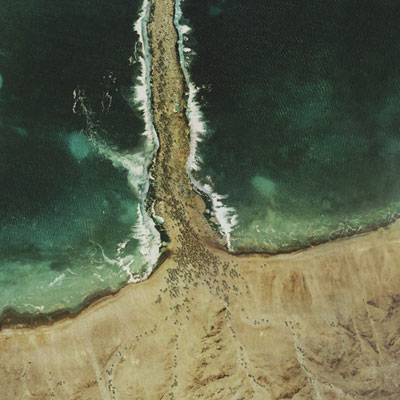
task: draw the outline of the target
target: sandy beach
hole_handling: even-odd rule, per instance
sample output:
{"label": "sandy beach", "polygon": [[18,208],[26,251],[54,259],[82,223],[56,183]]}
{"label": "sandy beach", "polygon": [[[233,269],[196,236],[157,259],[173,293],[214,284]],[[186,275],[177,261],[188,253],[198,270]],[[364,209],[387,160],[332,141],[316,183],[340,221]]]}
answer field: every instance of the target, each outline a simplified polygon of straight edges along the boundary
{"label": "sandy beach", "polygon": [[153,1],[148,31],[151,40],[153,120],[161,145],[152,169],[156,214],[162,217],[170,242],[160,266],[147,281],[126,286],[116,294],[98,299],[73,318],[62,318],[52,324],[29,327],[4,323],[0,335],[0,400],[29,399],[101,400],[116,399],[283,399],[343,400],[372,399],[399,400],[400,393],[400,221],[371,233],[328,243],[295,253],[278,255],[232,255],[225,250],[226,244],[208,225],[203,215],[205,208],[203,201],[192,189],[186,170],[186,162],[190,149],[188,121],[185,116],[185,85],[176,49],[177,35],[173,22],[174,0]]}

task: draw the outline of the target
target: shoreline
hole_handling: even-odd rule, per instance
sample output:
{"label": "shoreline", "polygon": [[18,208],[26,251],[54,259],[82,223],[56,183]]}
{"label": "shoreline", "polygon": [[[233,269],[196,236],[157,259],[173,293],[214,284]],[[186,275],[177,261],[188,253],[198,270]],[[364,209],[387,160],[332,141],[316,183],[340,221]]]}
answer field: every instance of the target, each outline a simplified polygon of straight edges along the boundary
{"label": "shoreline", "polygon": [[150,278],[138,285],[127,285],[116,294],[99,300],[73,318],[65,318],[55,323],[34,328],[8,329],[0,330],[0,365],[4,367],[0,379],[4,400],[39,398],[69,400],[73,398],[94,399],[163,398],[172,393],[171,399],[229,399],[235,394],[240,398],[260,400],[285,398],[287,393],[300,393],[299,400],[338,399],[398,400],[399,391],[396,378],[400,372],[398,361],[398,344],[400,317],[400,269],[400,221],[390,227],[364,236],[320,246],[298,253],[274,257],[250,256],[234,257],[211,246],[200,246],[191,238],[184,249],[177,249]]}
{"label": "shoreline", "polygon": [[[4,309],[0,314],[0,332],[5,329],[33,329],[54,324],[64,320],[74,319],[89,308],[118,295],[122,290],[131,285],[138,285],[152,278],[153,276],[173,254],[167,245],[161,249],[160,256],[158,260],[147,277],[137,282],[127,282],[114,291],[106,289],[88,295],[76,309],[62,309],[47,313],[21,313],[10,307]],[[295,249],[286,252],[282,251],[278,253],[256,252],[230,252],[223,248],[212,243],[208,243],[207,247],[218,252],[223,252],[237,260],[249,258],[257,258],[268,259],[296,255],[315,249],[323,248],[328,245],[344,243],[355,239],[364,237],[377,232],[390,230],[393,225],[400,224],[400,218],[384,226],[379,226],[374,229],[363,232],[358,232],[350,236],[339,237],[335,239],[329,240],[316,245],[310,244],[309,246]]]}
{"label": "shoreline", "polygon": [[150,172],[154,180],[150,192],[155,214],[163,218],[165,231],[170,238],[163,260],[150,278],[136,284],[127,284],[115,294],[96,300],[73,317],[58,315],[58,322],[32,327],[6,325],[0,332],[0,382],[2,400],[28,399],[102,399],[107,400],[150,399],[243,399],[266,400],[286,399],[311,400],[398,400],[400,389],[397,383],[400,372],[398,357],[400,347],[400,221],[367,234],[337,240],[294,253],[276,255],[254,254],[233,255],[226,251],[225,242],[216,235],[203,216],[206,206],[201,197],[194,192],[185,168],[190,147],[188,122],[184,112],[176,112],[175,106],[178,102],[185,110],[185,87],[176,54],[177,34],[173,24],[174,0],[158,0],[153,2],[149,31],[152,37],[152,72],[154,125],[160,138],[160,146]]}
{"label": "shoreline", "polygon": [[182,0],[175,0],[174,17],[174,25],[178,36],[177,45],[177,55],[186,87],[185,97],[186,103],[185,115],[187,119],[190,130],[190,148],[185,167],[188,175],[195,191],[198,191],[201,197],[207,197],[216,220],[216,226],[218,229],[218,233],[225,237],[228,252],[234,253],[231,242],[230,234],[237,224],[238,217],[236,210],[232,207],[226,206],[222,201],[226,196],[219,194],[213,189],[212,184],[204,184],[195,178],[192,172],[199,169],[197,157],[197,144],[202,142],[204,137],[207,136],[207,125],[205,121],[198,102],[196,98],[198,90],[190,78],[190,73],[185,64],[185,49],[184,43],[185,35],[192,29],[188,26],[179,24],[183,16],[181,6]]}
{"label": "shoreline", "polygon": [[[147,277],[137,282],[127,282],[114,291],[106,289],[88,295],[76,309],[62,309],[47,313],[21,313],[10,307],[5,308],[0,314],[0,334],[3,329],[34,329],[43,326],[49,326],[64,320],[74,319],[86,310],[102,301],[106,301],[110,298],[117,296],[121,291],[131,284],[138,285],[150,279],[162,266],[172,254],[167,245],[161,248],[160,255],[158,260]],[[400,224],[400,220],[396,219],[388,224],[374,229],[363,232],[358,232],[349,236],[340,237],[317,244],[311,244],[306,247],[299,248],[287,251],[282,251],[278,253],[256,252],[248,252],[244,251],[240,252],[229,252],[219,246],[215,246],[211,243],[207,244],[209,248],[214,248],[214,250],[223,252],[239,260],[251,257],[267,259],[295,255],[306,252],[310,250],[326,246],[330,244],[335,244],[367,236],[376,232],[389,230],[394,224]]]}
{"label": "shoreline", "polygon": [[[150,213],[160,237],[166,235],[170,241],[164,246],[159,247],[160,255],[156,263],[150,267],[144,278],[134,282],[130,279],[115,291],[105,289],[88,295],[76,309],[63,309],[48,313],[21,313],[9,307],[0,312],[0,330],[7,328],[34,328],[54,323],[66,319],[72,319],[91,306],[109,298],[117,296],[120,291],[132,283],[138,285],[152,278],[153,274],[173,255],[177,248],[188,233],[201,241],[209,248],[225,252],[227,257],[238,258],[259,257],[267,259],[284,255],[293,255],[305,252],[313,248],[368,235],[381,229],[388,229],[396,223],[397,219],[386,225],[306,246],[278,252],[252,251],[231,251],[229,244],[229,236],[218,237],[218,232],[208,223],[203,215],[206,206],[203,194],[213,204],[212,194],[202,190],[192,178],[188,167],[193,150],[188,111],[188,104],[191,90],[181,64],[181,53],[178,42],[183,39],[176,25],[178,21],[177,13],[178,3],[172,1],[164,9],[165,15],[171,17],[166,19],[159,16],[156,21],[164,21],[164,26],[160,29],[154,21],[154,7],[150,0],[144,0],[140,16],[135,25],[135,29],[143,28],[142,24],[147,23],[147,35],[141,34],[144,49],[149,44],[149,55],[144,54],[141,61],[144,68],[142,78],[144,87],[147,80],[151,83],[151,93],[142,93],[143,109],[151,106],[151,111],[146,115],[146,132],[154,130],[159,144],[147,169],[153,179],[147,187],[147,195],[143,209],[150,209],[149,204],[153,203],[155,211],[164,221],[161,230]],[[152,41],[151,36],[155,33],[160,36],[165,26],[173,20],[174,31],[170,30],[169,51],[165,51],[162,43],[158,42],[159,50]],[[169,78],[164,77],[164,53],[170,57],[167,61],[174,66]],[[171,80],[176,83],[166,91],[165,84]],[[179,100],[181,107],[180,113],[174,110],[174,106]],[[176,218],[183,224],[183,230],[176,226]],[[166,129],[168,121],[173,121],[171,129]],[[159,112],[168,102],[170,104],[163,111]],[[157,86],[156,82],[163,82],[164,86]],[[154,92],[159,100],[154,103]],[[157,62],[146,60],[147,56]],[[181,209],[176,213],[177,203]]]}
{"label": "shoreline", "polygon": [[[10,307],[5,308],[0,314],[0,335],[3,330],[11,329],[15,330],[26,329],[34,329],[55,324],[64,320],[71,320],[77,317],[83,312],[100,303],[116,296],[124,289],[133,283],[128,280],[124,284],[114,291],[109,289],[105,289],[88,295],[76,309],[62,309],[47,313],[21,313]],[[159,269],[169,256],[169,252],[168,249],[162,249],[159,259],[147,278],[134,284],[138,284],[145,281],[158,271]]]}

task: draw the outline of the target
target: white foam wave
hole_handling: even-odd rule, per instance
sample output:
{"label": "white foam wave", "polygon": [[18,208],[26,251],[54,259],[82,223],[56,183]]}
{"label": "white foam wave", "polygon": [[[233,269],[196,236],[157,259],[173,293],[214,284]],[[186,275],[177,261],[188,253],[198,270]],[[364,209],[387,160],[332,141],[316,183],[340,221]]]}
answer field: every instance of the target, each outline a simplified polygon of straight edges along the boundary
{"label": "white foam wave", "polygon": [[[155,226],[154,222],[147,213],[144,206],[148,190],[149,183],[148,164],[148,158],[145,153],[141,152],[129,154],[122,154],[110,147],[92,137],[91,142],[100,154],[109,159],[116,168],[122,168],[128,172],[128,181],[132,190],[140,200],[137,207],[137,213],[138,219],[129,236],[123,242],[118,245],[117,256],[116,261],[127,274],[129,278],[129,282],[137,282],[147,278],[150,274],[158,258],[161,245],[161,237]],[[124,250],[127,244],[133,238],[139,241],[139,250],[144,263],[148,266],[146,272],[140,276],[132,272],[131,267],[134,261],[130,256],[124,256]],[[103,255],[107,262],[114,263],[113,260],[110,260]]]}
{"label": "white foam wave", "polygon": [[200,161],[197,157],[197,146],[207,134],[207,127],[200,109],[200,104],[195,100],[199,89],[195,87],[195,86],[191,80],[187,66],[187,62],[184,53],[194,52],[190,49],[184,46],[184,41],[185,35],[190,34],[191,28],[186,25],[180,25],[179,21],[182,17],[182,12],[180,6],[181,2],[180,0],[176,0],[175,5],[175,25],[178,32],[178,45],[180,60],[180,62],[189,91],[188,90],[187,109],[187,115],[189,123],[191,140],[190,143],[191,149],[188,161],[189,170],[200,170]]}
{"label": "white foam wave", "polygon": [[214,212],[222,233],[226,238],[228,249],[232,251],[231,234],[238,222],[238,217],[235,209],[224,205],[223,200],[228,197],[215,192],[211,184],[202,184],[193,177],[192,171],[199,171],[201,164],[201,160],[198,154],[198,144],[207,136],[208,132],[207,126],[199,104],[196,99],[199,90],[191,81],[188,69],[188,62],[184,53],[194,55],[194,51],[184,45],[185,37],[191,32],[191,28],[187,25],[179,23],[182,19],[181,0],[175,0],[175,14],[174,23],[178,33],[178,46],[181,68],[182,68],[186,83],[189,90],[187,102],[187,117],[189,122],[190,132],[190,152],[186,166],[188,174],[194,186],[210,198]]}
{"label": "white foam wave", "polygon": [[188,173],[190,178],[197,189],[204,193],[210,198],[215,216],[220,226],[221,233],[225,236],[228,248],[231,251],[233,251],[231,233],[235,227],[238,223],[238,217],[235,208],[226,206],[222,201],[228,197],[227,195],[221,195],[215,192],[210,184],[205,184],[203,185],[199,182],[195,180],[189,169]]}
{"label": "white foam wave", "polygon": [[51,287],[55,285],[58,285],[65,277],[65,273],[62,273],[62,274],[55,278],[49,285],[49,287]]}
{"label": "white foam wave", "polygon": [[24,303],[26,304],[22,304],[27,308],[31,307],[31,308],[40,312],[43,312],[44,308],[43,304],[42,306],[36,306],[30,303]]}
{"label": "white foam wave", "polygon": [[[151,139],[151,142],[158,147],[159,144],[157,135],[153,123],[151,108],[151,61],[147,31],[147,25],[150,15],[150,4],[149,0],[144,0],[142,6],[139,17],[134,26],[134,28],[139,37],[139,42],[142,47],[142,55],[138,58],[141,65],[141,74],[135,88],[135,101],[141,104],[140,110],[143,112],[145,121],[146,128],[144,134]],[[135,46],[135,57],[137,60],[137,49]]]}
{"label": "white foam wave", "polygon": [[151,208],[152,212],[152,216],[155,221],[160,224],[163,224],[164,222],[164,221],[163,217],[160,216],[156,214],[155,207],[155,201],[153,201]]}
{"label": "white foam wave", "polygon": [[[135,46],[134,53],[130,59],[131,63],[139,62],[141,67],[141,73],[136,82],[133,102],[142,113],[146,125],[143,134],[146,138],[143,149],[134,153],[122,153],[97,137],[94,115],[87,103],[85,93],[78,88],[74,90],[73,95],[74,99],[73,112],[77,113],[78,104],[82,113],[86,114],[90,141],[99,154],[110,160],[116,168],[122,168],[128,172],[128,182],[139,201],[137,212],[138,219],[129,236],[117,246],[117,259],[113,260],[107,257],[102,249],[103,256],[106,262],[119,265],[121,270],[125,271],[129,278],[129,282],[136,282],[146,279],[151,273],[159,257],[161,245],[161,238],[152,219],[145,210],[145,204],[150,182],[149,167],[158,148],[159,142],[153,123],[151,109],[151,85],[150,81],[151,63],[147,32],[147,24],[150,14],[150,0],[144,0],[139,15],[138,19],[134,25],[134,29],[139,37],[139,42]],[[142,261],[147,267],[146,271],[142,274],[132,272],[132,265],[137,263],[132,254],[125,255],[124,251],[127,245],[134,237],[139,243],[139,250]],[[138,47],[142,48],[139,56]]]}
{"label": "white foam wave", "polygon": [[133,277],[133,281],[136,282],[146,279],[151,273],[159,257],[161,244],[162,246],[160,235],[155,226],[154,222],[145,211],[142,202],[138,206],[138,214],[139,218],[134,228],[134,237],[139,241],[140,245],[139,249],[142,257],[146,260],[146,264],[149,266],[145,273],[141,275],[137,275]]}
{"label": "white foam wave", "polygon": [[[134,237],[140,242],[140,251],[142,256],[146,261],[149,267],[144,275],[132,277],[133,281],[146,279],[150,274],[159,257],[161,244],[161,237],[155,226],[154,222],[147,213],[144,206],[148,192],[150,181],[149,166],[153,159],[155,153],[159,146],[159,141],[154,127],[151,108],[151,60],[147,30],[147,25],[150,15],[150,0],[144,0],[142,6],[139,18],[135,23],[134,28],[139,37],[139,41],[142,47],[142,54],[139,58],[142,72],[139,78],[139,81],[135,88],[135,101],[141,104],[140,108],[143,113],[145,122],[145,130],[144,134],[148,139],[146,142],[152,149],[145,149],[145,154],[151,154],[151,157],[145,160],[144,166],[146,173],[146,179],[142,194],[141,201],[138,206],[138,221],[134,228]],[[137,59],[137,49],[135,46],[135,56]],[[154,215],[154,206],[152,209]]]}

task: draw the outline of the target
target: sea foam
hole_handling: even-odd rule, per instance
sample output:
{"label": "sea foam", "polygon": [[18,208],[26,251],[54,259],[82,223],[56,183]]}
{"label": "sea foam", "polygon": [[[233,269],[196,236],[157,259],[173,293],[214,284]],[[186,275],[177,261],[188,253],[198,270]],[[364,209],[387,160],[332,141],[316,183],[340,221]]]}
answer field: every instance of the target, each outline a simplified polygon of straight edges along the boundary
{"label": "sea foam", "polygon": [[188,67],[189,61],[187,58],[188,55],[194,56],[195,54],[193,50],[185,46],[185,38],[191,32],[191,28],[187,25],[181,24],[182,15],[181,0],[175,0],[175,15],[174,22],[178,35],[178,46],[180,62],[188,89],[187,110],[187,116],[190,128],[190,152],[186,166],[188,174],[193,185],[201,192],[205,194],[210,198],[215,216],[219,224],[221,233],[225,236],[227,243],[228,249],[232,251],[231,234],[238,222],[238,217],[236,211],[233,207],[226,206],[223,201],[228,196],[216,193],[211,182],[207,184],[202,184],[194,178],[192,171],[199,171],[201,167],[201,161],[198,150],[198,144],[203,141],[208,134],[207,124],[201,110],[200,105],[196,99],[199,90],[193,83],[190,78]]}
{"label": "sea foam", "polygon": [[[73,91],[74,102],[72,110],[76,114],[78,106],[87,119],[88,135],[94,149],[101,155],[111,161],[114,167],[123,169],[127,171],[129,184],[139,201],[137,208],[137,222],[132,228],[131,234],[117,246],[117,259],[113,260],[107,257],[103,251],[103,256],[106,262],[119,265],[121,269],[128,275],[128,282],[136,282],[146,279],[151,273],[158,259],[162,244],[160,234],[156,228],[154,221],[147,213],[145,207],[150,181],[149,167],[159,146],[158,138],[153,123],[151,108],[151,85],[150,80],[151,62],[147,32],[147,25],[150,14],[150,0],[144,0],[137,20],[134,25],[134,29],[139,37],[140,55],[136,45],[133,56],[129,60],[132,64],[140,62],[141,72],[135,84],[133,103],[142,113],[145,124],[145,129],[142,135],[146,137],[143,150],[133,153],[123,153],[99,138],[96,134],[96,128],[95,117],[88,104],[85,93],[78,88]],[[132,239],[136,239],[139,243],[139,253],[142,261],[147,267],[144,273],[138,273],[132,272],[132,266],[138,262],[131,254],[125,254],[125,248]]]}
{"label": "sea foam", "polygon": [[[114,167],[126,170],[128,174],[128,181],[131,189],[140,201],[137,207],[137,215],[138,219],[132,230],[131,234],[122,242],[118,246],[118,255],[116,261],[124,271],[126,271],[129,277],[129,282],[136,282],[146,279],[151,273],[158,259],[161,246],[161,238],[153,220],[147,213],[145,209],[145,203],[148,191],[149,183],[149,178],[148,167],[151,160],[147,152],[141,152],[129,154],[122,154],[108,145],[92,137],[91,141],[98,153],[111,161]],[[134,260],[129,257],[124,255],[124,250],[127,244],[132,239],[136,239],[139,243],[139,251],[144,262],[147,266],[146,272],[140,275],[132,273],[130,266],[133,265]],[[107,262],[111,261],[105,258]]]}

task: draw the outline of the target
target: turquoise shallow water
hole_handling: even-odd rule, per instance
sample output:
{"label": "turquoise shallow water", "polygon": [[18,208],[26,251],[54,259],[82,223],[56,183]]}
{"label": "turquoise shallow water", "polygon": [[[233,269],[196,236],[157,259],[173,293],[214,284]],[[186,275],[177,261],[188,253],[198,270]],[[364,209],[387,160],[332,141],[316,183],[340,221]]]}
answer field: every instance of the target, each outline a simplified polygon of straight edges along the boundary
{"label": "turquoise shallow water", "polygon": [[22,312],[47,312],[78,307],[86,297],[101,290],[116,290],[127,281],[151,269],[150,261],[156,258],[160,241],[152,222],[145,213],[142,200],[146,193],[148,182],[146,166],[156,147],[151,138],[142,135],[146,128],[141,104],[135,102],[135,88],[143,68],[140,61],[141,45],[133,24],[138,18],[142,1],[97,1],[1,0],[0,20],[0,310],[10,307]]}
{"label": "turquoise shallow water", "polygon": [[202,185],[206,184],[221,196],[218,207],[222,223],[230,230],[232,249],[239,251],[287,251],[385,225],[398,217],[400,209],[400,123],[398,115],[400,95],[399,3],[395,1],[370,2],[358,0],[321,2],[317,1],[207,0],[203,1],[185,0],[182,4],[183,18],[179,21],[185,33],[184,48],[185,62],[192,82],[197,88],[196,99],[205,127],[196,151],[198,170],[192,170],[193,175]]}

